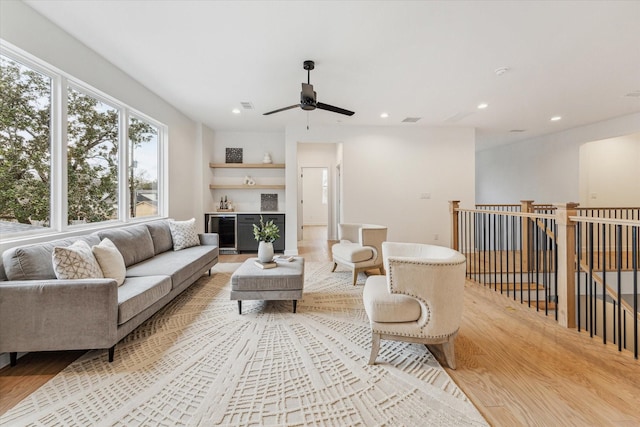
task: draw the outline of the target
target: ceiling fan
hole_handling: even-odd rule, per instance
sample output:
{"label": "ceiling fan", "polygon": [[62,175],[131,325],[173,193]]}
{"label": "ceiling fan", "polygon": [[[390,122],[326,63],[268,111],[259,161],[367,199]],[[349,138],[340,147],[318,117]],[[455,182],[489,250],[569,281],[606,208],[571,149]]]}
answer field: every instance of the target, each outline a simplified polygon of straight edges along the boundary
{"label": "ceiling fan", "polygon": [[263,114],[264,116],[299,107],[304,110],[315,110],[316,108],[341,114],[352,116],[355,112],[316,101],[316,93],[313,89],[313,85],[310,84],[310,71],[314,69],[315,67],[314,61],[310,60],[305,60],[302,67],[307,70],[308,76],[308,83],[302,83],[302,90],[299,104],[295,104],[290,106],[274,110]]}

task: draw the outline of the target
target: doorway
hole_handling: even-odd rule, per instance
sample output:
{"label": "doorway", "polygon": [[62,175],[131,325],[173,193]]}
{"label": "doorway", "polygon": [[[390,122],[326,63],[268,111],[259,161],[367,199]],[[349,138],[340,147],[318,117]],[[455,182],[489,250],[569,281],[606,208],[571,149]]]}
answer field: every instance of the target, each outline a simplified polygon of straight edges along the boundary
{"label": "doorway", "polygon": [[300,205],[303,234],[302,239],[326,240],[328,227],[330,202],[329,201],[329,176],[327,167],[302,167],[300,176],[302,192],[301,196]]}
{"label": "doorway", "polygon": [[306,238],[303,233],[305,226],[309,232],[311,228],[322,228],[322,234],[313,233],[313,239],[318,240],[326,245],[327,240],[335,239],[337,227],[336,222],[336,168],[341,157],[341,143],[298,142],[297,147],[298,178],[297,185],[297,238],[299,242]]}

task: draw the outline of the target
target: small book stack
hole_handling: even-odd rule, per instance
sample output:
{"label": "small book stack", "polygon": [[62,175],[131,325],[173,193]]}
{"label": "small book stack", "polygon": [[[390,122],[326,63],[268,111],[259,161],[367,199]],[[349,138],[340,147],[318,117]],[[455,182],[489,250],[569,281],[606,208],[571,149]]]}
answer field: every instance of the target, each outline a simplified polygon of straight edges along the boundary
{"label": "small book stack", "polygon": [[274,261],[264,263],[257,260],[256,259],[255,264],[256,266],[262,269],[267,269],[274,268],[277,266],[276,262],[272,262]]}

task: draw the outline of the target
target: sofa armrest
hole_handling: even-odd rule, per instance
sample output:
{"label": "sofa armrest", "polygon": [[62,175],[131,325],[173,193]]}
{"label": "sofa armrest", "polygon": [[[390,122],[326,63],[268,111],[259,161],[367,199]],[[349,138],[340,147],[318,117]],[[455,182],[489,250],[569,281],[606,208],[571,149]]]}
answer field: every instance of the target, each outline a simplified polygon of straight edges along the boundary
{"label": "sofa armrest", "polygon": [[200,244],[202,245],[206,245],[219,246],[219,237],[217,233],[201,233],[200,235],[199,233]]}
{"label": "sofa armrest", "polygon": [[0,283],[0,348],[0,352],[10,352],[85,349],[107,348],[116,344],[117,336],[118,290],[116,281],[112,279],[84,279],[80,280],[50,280],[10,281]]}

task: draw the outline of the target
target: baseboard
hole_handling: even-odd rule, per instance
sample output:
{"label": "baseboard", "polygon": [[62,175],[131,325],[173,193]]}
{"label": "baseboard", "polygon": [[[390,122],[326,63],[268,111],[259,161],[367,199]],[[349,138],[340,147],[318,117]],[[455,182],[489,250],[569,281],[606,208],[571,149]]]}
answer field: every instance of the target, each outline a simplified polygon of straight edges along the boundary
{"label": "baseboard", "polygon": [[[0,353],[0,369],[10,365],[10,358],[9,353]],[[20,352],[16,355],[18,359],[22,357],[24,355],[28,353],[26,352]]]}

